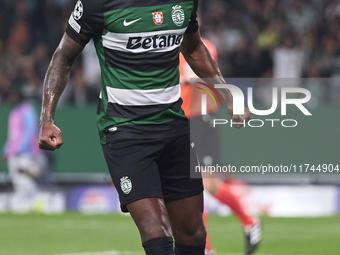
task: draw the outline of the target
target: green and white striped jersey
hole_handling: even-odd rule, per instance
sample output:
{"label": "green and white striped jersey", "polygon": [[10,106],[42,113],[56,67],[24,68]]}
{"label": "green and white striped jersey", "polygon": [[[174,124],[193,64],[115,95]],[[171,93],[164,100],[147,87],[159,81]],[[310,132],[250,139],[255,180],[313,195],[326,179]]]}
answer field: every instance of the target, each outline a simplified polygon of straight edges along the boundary
{"label": "green and white striped jersey", "polygon": [[94,41],[101,68],[101,90],[97,121],[102,145],[113,139],[143,137],[165,137],[182,135],[189,132],[187,119],[181,107],[182,101],[180,97],[179,72],[178,68],[180,47],[184,33],[195,33],[198,29],[196,16],[198,1],[178,0],[78,0],[69,20],[66,32],[70,37],[81,44],[86,44],[92,37]]}

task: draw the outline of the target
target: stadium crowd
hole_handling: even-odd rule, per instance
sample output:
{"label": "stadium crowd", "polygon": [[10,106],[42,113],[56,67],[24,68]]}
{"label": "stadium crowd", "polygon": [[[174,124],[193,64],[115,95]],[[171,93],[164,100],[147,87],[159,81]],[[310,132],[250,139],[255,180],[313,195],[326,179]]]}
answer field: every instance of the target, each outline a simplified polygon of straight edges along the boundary
{"label": "stadium crowd", "polygon": [[[306,77],[319,78],[335,78],[340,77],[340,36],[338,32],[340,28],[340,0],[202,0],[200,6],[202,25],[201,31],[202,35],[214,43],[218,49],[220,67],[224,77],[249,77],[300,78]],[[0,11],[0,75],[0,104],[5,104],[13,88],[18,88],[31,98],[37,101],[41,100],[43,79],[51,56],[64,31],[70,14],[74,7],[74,0],[2,0]],[[80,106],[98,99],[100,72],[90,60],[95,59],[93,49],[88,47],[75,65],[67,88],[60,103],[72,103]],[[340,85],[336,82],[319,83],[318,88],[323,102],[340,104]]]}

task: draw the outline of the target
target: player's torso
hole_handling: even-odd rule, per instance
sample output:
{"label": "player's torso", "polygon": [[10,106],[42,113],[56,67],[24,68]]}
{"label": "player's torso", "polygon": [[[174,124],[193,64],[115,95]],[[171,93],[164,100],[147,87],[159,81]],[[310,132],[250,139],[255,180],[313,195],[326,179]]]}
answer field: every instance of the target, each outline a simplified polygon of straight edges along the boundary
{"label": "player's torso", "polygon": [[99,130],[108,130],[111,126],[132,125],[142,125],[167,123],[177,119],[183,120],[185,116],[181,109],[179,77],[178,69],[180,46],[183,39],[183,35],[187,30],[194,8],[194,1],[164,0],[133,0],[129,1],[123,0],[114,1],[103,0],[104,10],[103,14],[104,28],[103,32],[95,41],[102,71],[102,92],[101,113],[98,119]]}
{"label": "player's torso", "polygon": [[138,0],[126,1],[121,0],[117,1],[104,1],[104,5],[108,11],[103,13],[104,17],[104,29],[101,42],[104,49],[106,66],[122,70],[145,72],[156,71],[166,71],[178,65],[178,57],[180,45],[183,39],[183,35],[188,26],[193,9],[193,1],[163,0],[148,0],[144,1]]}

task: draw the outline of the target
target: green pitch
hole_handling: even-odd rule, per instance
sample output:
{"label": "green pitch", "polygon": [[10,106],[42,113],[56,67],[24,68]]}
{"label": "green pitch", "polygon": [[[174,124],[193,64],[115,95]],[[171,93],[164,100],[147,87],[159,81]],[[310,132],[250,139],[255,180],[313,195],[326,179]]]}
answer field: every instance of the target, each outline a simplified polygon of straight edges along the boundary
{"label": "green pitch", "polygon": [[[143,250],[140,243],[139,235],[130,216],[116,215],[98,215],[92,216],[68,213],[60,216],[32,215],[22,215],[0,214],[0,254],[9,255],[59,255],[63,254],[72,255],[143,255]],[[331,217],[329,218],[261,218],[264,226],[263,235],[263,241],[259,249],[255,254],[262,255],[324,255],[329,254],[340,255],[340,217]],[[239,223],[232,217],[209,216],[209,223],[212,242],[218,255],[243,255],[243,236]]]}

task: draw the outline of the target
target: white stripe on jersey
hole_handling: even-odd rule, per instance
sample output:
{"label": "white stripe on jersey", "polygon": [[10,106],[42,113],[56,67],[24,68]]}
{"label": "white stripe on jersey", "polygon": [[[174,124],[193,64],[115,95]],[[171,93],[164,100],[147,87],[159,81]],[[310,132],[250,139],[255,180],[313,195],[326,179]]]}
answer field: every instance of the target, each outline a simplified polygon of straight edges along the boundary
{"label": "white stripe on jersey", "polygon": [[179,35],[183,35],[187,28],[175,30],[155,31],[151,32],[133,33],[116,33],[108,32],[102,36],[103,40],[103,46],[109,49],[127,52],[137,53],[150,52],[166,52],[171,51],[179,47],[183,39],[183,36],[179,44],[175,44],[169,47],[164,47],[160,48],[160,47],[155,48],[151,47],[148,49],[144,49],[140,47],[136,49],[127,49],[128,40],[132,37],[142,37],[142,42],[146,38],[150,38],[156,35],[161,36]]}
{"label": "white stripe on jersey", "polygon": [[165,104],[172,103],[178,101],[180,97],[181,93],[180,85],[178,85],[166,88],[154,89],[148,90],[126,89],[119,89],[110,87],[106,87],[106,90],[108,98],[108,102],[113,103],[118,103],[119,105],[140,106],[148,105]]}

